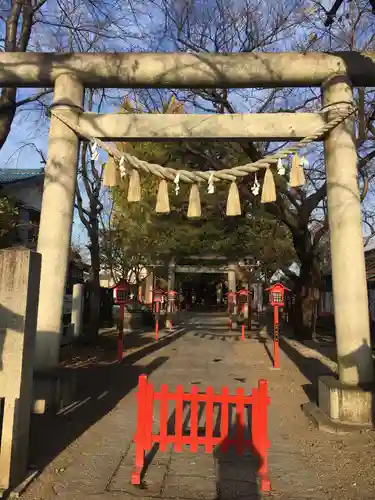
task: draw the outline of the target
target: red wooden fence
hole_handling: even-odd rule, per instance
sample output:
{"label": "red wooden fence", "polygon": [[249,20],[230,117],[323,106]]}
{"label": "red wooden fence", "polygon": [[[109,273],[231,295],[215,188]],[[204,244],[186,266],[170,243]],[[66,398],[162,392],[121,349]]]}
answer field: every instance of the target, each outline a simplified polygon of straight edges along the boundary
{"label": "red wooden fence", "polygon": [[[259,460],[259,466],[258,473],[261,491],[270,491],[270,485],[268,477],[268,469],[267,456],[269,446],[268,435],[268,406],[270,402],[268,395],[268,386],[266,380],[259,380],[257,388],[253,388],[251,395],[245,395],[243,388],[238,388],[235,395],[230,395],[227,387],[223,387],[221,394],[215,394],[212,387],[208,387],[206,393],[199,395],[197,386],[192,386],[191,393],[185,393],[181,385],[177,386],[176,392],[169,392],[166,384],[162,384],[160,392],[155,392],[152,384],[148,382],[147,375],[140,375],[137,398],[138,402],[137,428],[135,438],[136,448],[135,467],[132,474],[132,484],[137,485],[141,484],[141,476],[145,460],[145,452],[151,450],[153,443],[158,443],[161,451],[165,451],[168,444],[173,444],[176,452],[182,452],[184,445],[189,445],[191,452],[198,452],[198,445],[204,445],[206,453],[213,453],[214,446],[218,446],[222,452],[227,452],[230,446],[234,446],[237,454],[242,454],[248,447]],[[233,439],[228,436],[229,420],[229,405],[235,405],[237,417],[235,435]],[[160,401],[160,430],[158,434],[154,434],[152,430],[154,401]],[[184,402],[190,402],[190,435],[184,435],[183,428]],[[245,405],[251,405],[252,414],[251,423],[251,439],[245,439]],[[168,401],[175,401],[175,425],[174,434],[170,434],[168,430],[168,422],[169,416]],[[205,403],[205,436],[200,436],[198,431],[199,407],[200,402]],[[220,436],[214,436],[214,406],[217,402],[221,405]]]}

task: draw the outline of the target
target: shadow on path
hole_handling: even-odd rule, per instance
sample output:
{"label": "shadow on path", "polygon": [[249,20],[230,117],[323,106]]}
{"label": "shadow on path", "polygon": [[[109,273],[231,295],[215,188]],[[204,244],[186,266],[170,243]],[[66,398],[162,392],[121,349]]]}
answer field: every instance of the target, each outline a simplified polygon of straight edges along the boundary
{"label": "shadow on path", "polygon": [[[290,344],[284,337],[288,337],[287,333],[283,333],[288,326],[281,323],[280,325],[279,344],[280,348],[297,367],[304,377],[308,379],[310,383],[302,386],[306,394],[310,400],[316,402],[317,400],[318,377],[328,375],[335,376],[335,372],[320,360],[311,356],[305,356]],[[267,337],[273,341],[273,317],[264,314],[261,324],[261,328],[266,326]],[[274,358],[269,352],[269,348],[266,344],[268,340],[262,340],[268,355]],[[298,341],[302,347],[313,350],[313,348],[306,345],[302,342]],[[281,361],[280,363],[280,368],[283,369]]]}
{"label": "shadow on path", "polygon": [[[267,341],[268,343],[268,336],[266,337],[263,336],[258,333],[254,338],[260,343],[263,344],[265,350],[268,357],[272,364],[273,366],[274,362],[274,356],[269,347]],[[272,340],[273,342],[273,336],[271,336]]]}
{"label": "shadow on path", "polygon": [[147,365],[135,364],[146,356],[155,352],[186,334],[187,328],[181,327],[178,330],[156,342],[141,349],[125,357],[122,363],[111,362],[105,361],[94,364],[87,361],[69,368],[65,367],[61,371],[69,372],[73,375],[77,382],[76,402],[56,414],[32,415],[31,423],[30,450],[30,465],[34,468],[42,469],[90,427],[113,410],[118,403],[137,386],[139,375],[143,373],[150,375],[170,358],[163,356],[156,357]]}
{"label": "shadow on path", "polygon": [[[236,424],[229,429],[229,433],[217,447],[214,452],[214,456],[217,464],[216,471],[216,481],[218,496],[219,500],[231,500],[235,498],[241,498],[249,500],[256,500],[261,498],[258,482],[258,472],[262,464],[261,458],[256,450],[243,449],[239,446],[234,447],[232,443],[235,437],[233,433],[245,435],[245,439],[250,439],[251,435],[250,431],[251,423],[249,420],[249,426],[244,426],[241,422],[240,414],[236,413],[235,418]],[[248,415],[252,415],[249,410]]]}

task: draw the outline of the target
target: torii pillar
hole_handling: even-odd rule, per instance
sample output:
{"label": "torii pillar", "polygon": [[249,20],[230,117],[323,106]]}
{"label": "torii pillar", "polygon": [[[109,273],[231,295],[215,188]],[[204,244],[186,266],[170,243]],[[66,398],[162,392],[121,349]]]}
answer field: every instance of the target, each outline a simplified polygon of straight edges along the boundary
{"label": "torii pillar", "polygon": [[[63,305],[70,247],[79,147],[79,140],[76,134],[56,117],[52,116],[51,121],[48,146],[48,158],[46,168],[37,251],[42,255],[41,276],[37,328],[35,360],[35,368],[41,370],[57,366],[59,358]],[[77,110],[82,110],[84,94],[84,87],[74,75],[67,73],[58,77],[55,82],[53,107],[74,123],[78,123],[78,115]]]}
{"label": "torii pillar", "polygon": [[[328,211],[332,267],[332,273],[338,368],[338,377],[320,377],[319,382],[319,411],[334,424],[342,423],[372,426],[372,401],[373,363],[370,334],[368,302],[359,189],[357,178],[357,164],[356,141],[354,134],[354,120],[351,116],[331,131],[325,139],[325,157],[327,182]],[[353,93],[351,85],[347,78],[341,75],[332,77],[323,85],[323,101],[325,106],[346,102],[353,105]],[[334,110],[329,110],[328,119],[334,118]],[[319,412],[314,417],[319,424]]]}

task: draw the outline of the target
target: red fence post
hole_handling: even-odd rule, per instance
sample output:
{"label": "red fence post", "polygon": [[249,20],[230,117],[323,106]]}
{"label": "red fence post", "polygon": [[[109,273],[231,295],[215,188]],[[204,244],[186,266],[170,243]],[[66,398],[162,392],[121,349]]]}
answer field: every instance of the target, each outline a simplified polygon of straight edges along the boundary
{"label": "red fence post", "polygon": [[268,385],[266,380],[260,380],[258,384],[258,388],[254,388],[252,395],[253,399],[252,408],[252,446],[254,455],[258,457],[260,462],[258,472],[260,483],[260,488],[261,492],[266,492],[271,490],[270,481],[268,475],[268,450],[269,446],[268,435],[268,407],[270,400],[268,396]]}
{"label": "red fence post", "polygon": [[198,450],[198,436],[199,414],[199,396],[198,394],[199,390],[198,386],[194,385],[191,389],[191,405],[190,412],[191,410],[190,427],[190,435],[191,443],[190,448],[193,453],[196,453]]}
{"label": "red fence post", "polygon": [[160,391],[160,451],[166,451],[167,445],[168,419],[168,384],[162,384]]}
{"label": "red fence post", "polygon": [[208,453],[212,453],[214,444],[213,441],[213,432],[214,428],[213,424],[214,406],[214,390],[212,386],[209,386],[206,391],[206,424],[205,447],[205,451]]}
{"label": "red fence post", "polygon": [[147,403],[148,381],[146,375],[140,375],[137,396],[137,401],[138,405],[137,412],[137,427],[135,437],[136,452],[135,455],[135,467],[132,473],[131,483],[134,485],[141,485],[141,476],[144,465],[144,457],[147,441],[147,436],[145,432],[148,426],[147,417]]}
{"label": "red fence post", "polygon": [[147,451],[151,449],[153,441],[152,440],[153,430],[152,425],[153,427],[153,419],[154,397],[154,389],[152,384],[148,382],[146,393],[146,401],[144,411],[145,430],[144,431],[144,450]]}
{"label": "red fence post", "polygon": [[229,446],[229,442],[227,438],[229,429],[229,391],[228,387],[223,387],[222,392],[221,420],[220,425],[220,437],[221,439],[220,448],[223,453],[227,453]]}
{"label": "red fence post", "polygon": [[183,448],[183,420],[184,398],[184,390],[182,385],[178,385],[176,389],[176,399],[175,422],[175,448],[174,448],[176,452],[182,452]]}
{"label": "red fence post", "polygon": [[245,394],[243,388],[239,388],[236,392],[236,428],[235,441],[236,441],[235,445],[236,451],[239,455],[243,455],[245,444],[245,420],[244,416],[245,410]]}

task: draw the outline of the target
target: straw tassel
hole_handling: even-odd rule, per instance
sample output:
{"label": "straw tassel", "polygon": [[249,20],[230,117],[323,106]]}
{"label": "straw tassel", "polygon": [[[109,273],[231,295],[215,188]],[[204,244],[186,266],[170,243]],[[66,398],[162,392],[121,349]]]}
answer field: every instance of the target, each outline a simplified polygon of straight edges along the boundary
{"label": "straw tassel", "polygon": [[112,156],[109,156],[107,163],[104,166],[103,181],[103,185],[107,187],[113,187],[117,185],[118,181],[118,171],[114,160]]}
{"label": "straw tassel", "polygon": [[129,182],[128,193],[127,198],[128,202],[139,202],[141,199],[141,195],[140,176],[138,171],[134,168],[133,168],[130,175]]}
{"label": "straw tassel", "polygon": [[189,218],[200,217],[201,215],[201,205],[199,188],[197,184],[192,184],[190,192],[189,201],[189,203],[187,215]]}
{"label": "straw tassel", "polygon": [[271,169],[267,166],[264,178],[261,199],[261,203],[268,203],[275,202],[276,200],[276,192],[274,178]]}
{"label": "straw tassel", "polygon": [[239,193],[237,185],[235,181],[233,181],[230,186],[230,188],[228,194],[226,209],[226,215],[229,216],[236,216],[241,215],[242,211],[241,210],[241,206]]}
{"label": "straw tassel", "polygon": [[293,157],[292,162],[289,183],[290,187],[296,187],[303,186],[305,183],[305,177],[302,165],[302,163],[301,159],[297,153]]}
{"label": "straw tassel", "polygon": [[164,179],[162,179],[159,184],[157,195],[156,207],[155,209],[156,213],[170,213],[170,205],[169,200],[168,185],[167,181]]}
{"label": "straw tassel", "polygon": [[299,177],[299,185],[301,186],[305,185],[306,182],[305,175],[303,167],[304,165],[308,166],[309,165],[308,162],[304,156],[301,160],[300,165],[300,167],[298,171]]}

